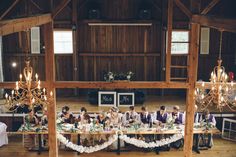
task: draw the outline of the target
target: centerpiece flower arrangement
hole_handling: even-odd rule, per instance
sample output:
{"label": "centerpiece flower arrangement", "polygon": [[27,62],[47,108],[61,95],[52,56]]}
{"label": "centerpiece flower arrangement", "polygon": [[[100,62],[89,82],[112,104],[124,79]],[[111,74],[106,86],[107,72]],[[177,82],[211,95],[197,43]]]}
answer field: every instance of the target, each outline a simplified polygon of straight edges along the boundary
{"label": "centerpiece flower arrangement", "polygon": [[200,126],[205,128],[205,130],[208,130],[215,127],[211,122],[210,123],[208,119],[204,120],[203,120],[200,122]]}
{"label": "centerpiece flower arrangement", "polygon": [[174,124],[175,120],[172,116],[173,115],[168,115],[167,118],[166,122],[167,124],[167,128],[169,129],[173,129],[174,128]]}

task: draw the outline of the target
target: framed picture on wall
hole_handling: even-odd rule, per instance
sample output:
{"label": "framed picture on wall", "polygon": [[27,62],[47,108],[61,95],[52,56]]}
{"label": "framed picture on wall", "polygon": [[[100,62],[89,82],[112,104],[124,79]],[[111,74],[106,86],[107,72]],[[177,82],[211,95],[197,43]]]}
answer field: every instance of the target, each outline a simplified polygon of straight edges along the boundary
{"label": "framed picture on wall", "polygon": [[111,106],[116,106],[116,92],[104,91],[100,91],[98,96],[98,100],[99,106],[109,106],[113,107]]}
{"label": "framed picture on wall", "polygon": [[135,99],[135,94],[133,93],[118,93],[118,106],[121,107],[125,107],[134,106],[135,102],[134,103]]}

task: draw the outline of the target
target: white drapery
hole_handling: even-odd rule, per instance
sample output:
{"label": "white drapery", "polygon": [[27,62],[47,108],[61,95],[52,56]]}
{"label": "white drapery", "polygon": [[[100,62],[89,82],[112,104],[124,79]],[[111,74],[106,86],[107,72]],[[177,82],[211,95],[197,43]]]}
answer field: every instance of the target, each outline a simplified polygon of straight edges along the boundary
{"label": "white drapery", "polygon": [[7,128],[6,124],[5,124],[1,122],[0,123],[0,147],[4,145],[7,145],[8,143],[8,138],[6,130]]}

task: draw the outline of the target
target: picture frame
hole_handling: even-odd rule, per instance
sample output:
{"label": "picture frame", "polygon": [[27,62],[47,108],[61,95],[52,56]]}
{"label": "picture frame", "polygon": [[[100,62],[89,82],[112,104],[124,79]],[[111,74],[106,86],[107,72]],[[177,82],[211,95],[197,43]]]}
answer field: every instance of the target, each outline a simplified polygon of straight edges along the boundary
{"label": "picture frame", "polygon": [[135,102],[135,94],[133,93],[118,93],[118,99],[117,97],[118,101],[118,107],[127,107],[134,106]]}
{"label": "picture frame", "polygon": [[98,96],[98,105],[101,106],[107,106],[112,107],[114,106],[115,108],[116,104],[116,92],[112,91],[99,91]]}

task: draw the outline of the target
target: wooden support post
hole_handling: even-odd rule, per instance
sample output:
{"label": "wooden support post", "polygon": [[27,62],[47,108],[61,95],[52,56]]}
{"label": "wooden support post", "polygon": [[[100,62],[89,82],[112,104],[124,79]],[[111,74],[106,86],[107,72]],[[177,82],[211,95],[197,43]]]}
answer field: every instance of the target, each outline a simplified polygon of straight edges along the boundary
{"label": "wooden support post", "polygon": [[54,58],[53,41],[53,23],[51,22],[49,23],[44,25],[44,31],[45,39],[44,37],[45,47],[45,65],[46,77],[46,81],[48,84],[48,89],[47,87],[48,95],[51,90],[53,93],[53,98],[54,99],[50,100],[50,103],[47,108],[48,109],[48,113],[50,113],[48,117],[48,121],[49,143],[49,156],[52,157],[58,157],[57,139],[56,126],[56,99],[55,94],[56,96],[55,90],[55,86],[54,88],[53,83],[55,80],[55,62]]}
{"label": "wooden support post", "polygon": [[[72,25],[73,35],[73,81],[78,81],[78,50],[77,46],[78,40],[78,16],[77,12],[78,12],[77,8],[78,0],[72,0],[72,21],[73,27]],[[76,96],[78,92],[76,88],[74,91],[74,95]]]}
{"label": "wooden support post", "polygon": [[146,57],[147,51],[147,29],[145,29],[144,36],[144,80],[147,81],[147,55]]}
{"label": "wooden support post", "polygon": [[189,61],[189,70],[188,74],[189,88],[187,89],[186,112],[186,122],[185,127],[184,146],[184,156],[187,157],[192,157],[193,134],[194,118],[194,105],[195,105],[194,101],[194,97],[195,83],[197,79],[198,58],[199,45],[199,41],[200,25],[198,24],[191,24],[190,37],[190,42]]}
{"label": "wooden support post", "polygon": [[167,46],[166,61],[166,81],[169,82],[170,82],[171,68],[170,70],[171,60],[171,45],[172,33],[173,17],[173,0],[168,0],[168,18],[167,23],[168,21],[167,32]]}

